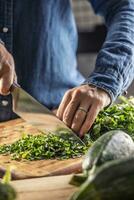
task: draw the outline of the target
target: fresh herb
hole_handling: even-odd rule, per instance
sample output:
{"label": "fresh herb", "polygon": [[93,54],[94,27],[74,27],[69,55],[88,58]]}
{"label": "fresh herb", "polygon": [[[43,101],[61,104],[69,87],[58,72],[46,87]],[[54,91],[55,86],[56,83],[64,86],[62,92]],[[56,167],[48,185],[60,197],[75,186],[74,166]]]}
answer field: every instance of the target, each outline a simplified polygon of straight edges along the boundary
{"label": "fresh herb", "polygon": [[122,130],[126,132],[134,139],[134,97],[131,97],[128,99],[124,97],[120,97],[120,100],[121,102],[117,104],[115,104],[104,110],[100,112],[90,132],[91,135],[95,140],[103,134],[111,130],[118,130],[116,129]]}
{"label": "fresh herb", "polygon": [[1,183],[5,184],[9,184],[9,183],[11,180],[11,174],[10,165],[7,169],[5,174],[1,182]]}
{"label": "fresh herb", "polygon": [[91,144],[88,140],[88,144],[89,145],[85,146],[76,141],[74,137],[68,134],[64,133],[55,135],[50,133],[51,134],[45,135],[47,134],[33,135],[26,135],[19,140],[9,145],[6,145],[0,146],[0,154],[11,154],[11,158],[17,160],[25,159],[28,160],[32,160],[51,159],[66,159],[79,157],[83,155],[87,150]]}

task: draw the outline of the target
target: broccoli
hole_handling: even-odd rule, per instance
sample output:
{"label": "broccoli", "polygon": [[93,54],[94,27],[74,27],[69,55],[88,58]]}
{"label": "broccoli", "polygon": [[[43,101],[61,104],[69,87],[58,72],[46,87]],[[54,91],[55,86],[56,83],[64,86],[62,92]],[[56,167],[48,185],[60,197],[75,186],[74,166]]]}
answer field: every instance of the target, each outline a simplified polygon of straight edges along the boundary
{"label": "broccoli", "polygon": [[10,184],[6,184],[0,183],[0,200],[15,200],[16,198],[16,193],[12,186]]}

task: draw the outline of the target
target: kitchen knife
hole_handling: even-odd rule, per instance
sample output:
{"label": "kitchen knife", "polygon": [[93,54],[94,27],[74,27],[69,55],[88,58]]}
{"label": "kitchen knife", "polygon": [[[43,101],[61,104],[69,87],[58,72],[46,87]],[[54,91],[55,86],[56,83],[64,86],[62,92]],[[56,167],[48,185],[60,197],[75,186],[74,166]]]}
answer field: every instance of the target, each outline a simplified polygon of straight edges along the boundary
{"label": "kitchen knife", "polygon": [[66,132],[76,139],[79,143],[85,145],[83,141],[69,128],[60,120],[54,115],[55,114],[43,105],[41,104],[30,95],[17,84],[15,83],[12,85],[11,92],[13,99],[13,111],[19,116],[27,122],[31,124],[41,131],[49,134],[50,132],[56,134],[57,134],[59,133],[57,132],[62,130]]}

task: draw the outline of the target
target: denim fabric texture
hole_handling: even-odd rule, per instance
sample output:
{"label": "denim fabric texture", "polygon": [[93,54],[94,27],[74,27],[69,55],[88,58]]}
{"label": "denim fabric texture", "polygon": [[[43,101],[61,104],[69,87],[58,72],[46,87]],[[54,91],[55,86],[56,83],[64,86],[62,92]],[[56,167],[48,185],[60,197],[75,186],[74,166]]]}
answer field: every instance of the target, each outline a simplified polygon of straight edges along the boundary
{"label": "denim fabric texture", "polygon": [[[92,0],[90,1],[96,13],[103,15],[108,29],[107,37],[98,55],[95,68],[92,74],[86,79],[81,75],[77,69],[76,55],[77,45],[77,31],[70,1],[68,0],[0,0],[0,38],[4,43],[9,52],[11,52],[14,58],[18,79],[18,83],[29,93],[39,101],[50,109],[57,108],[65,92],[69,89],[82,84],[82,83],[89,84],[91,83],[107,91],[111,97],[111,100],[114,101],[118,95],[124,92],[134,78],[134,0]],[[0,106],[0,121],[7,120],[13,118],[11,97],[10,95],[6,97],[0,96],[0,102],[5,98],[9,101],[8,106]]]}

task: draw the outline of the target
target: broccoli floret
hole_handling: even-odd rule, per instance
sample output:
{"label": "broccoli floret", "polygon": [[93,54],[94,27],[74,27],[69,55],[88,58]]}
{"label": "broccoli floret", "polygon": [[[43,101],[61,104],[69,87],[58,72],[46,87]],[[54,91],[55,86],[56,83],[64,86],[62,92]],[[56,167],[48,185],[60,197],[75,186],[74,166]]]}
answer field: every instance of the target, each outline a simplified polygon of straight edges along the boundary
{"label": "broccoli floret", "polygon": [[16,193],[12,186],[8,184],[6,184],[0,183],[0,200],[15,200],[16,198]]}

